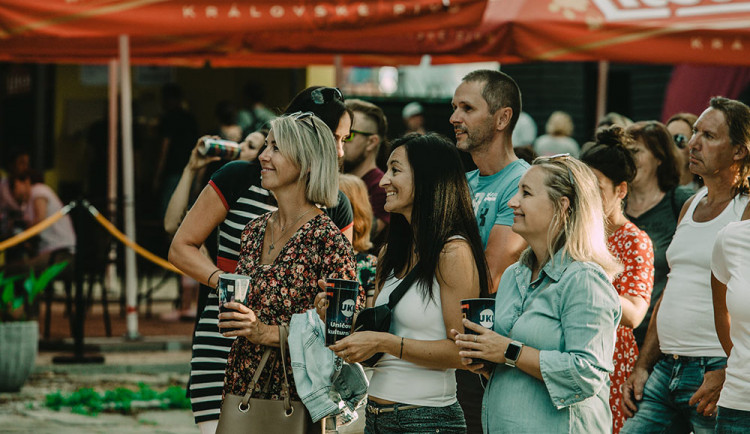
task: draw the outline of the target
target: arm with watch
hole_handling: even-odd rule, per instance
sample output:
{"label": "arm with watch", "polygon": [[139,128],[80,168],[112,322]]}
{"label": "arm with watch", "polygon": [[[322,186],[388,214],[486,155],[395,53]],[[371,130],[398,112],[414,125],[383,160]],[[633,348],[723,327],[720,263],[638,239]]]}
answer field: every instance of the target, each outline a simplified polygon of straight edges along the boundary
{"label": "arm with watch", "polygon": [[589,266],[574,262],[555,280],[549,277],[534,291],[527,293],[515,288],[516,280],[511,277],[501,284],[498,293],[495,328],[499,333],[464,320],[464,327],[476,331],[478,335],[454,334],[465,366],[474,371],[482,371],[482,360],[497,363],[493,375],[509,375],[516,370],[542,381],[554,404],[558,409],[572,405],[596,395],[607,385],[610,372],[613,368],[612,356],[614,348],[615,331],[621,315],[621,308],[615,292],[605,275]]}
{"label": "arm with watch", "polygon": [[543,381],[539,360],[539,350],[485,328],[468,320],[463,319],[464,328],[477,332],[479,335],[456,334],[456,344],[463,348],[459,354],[463,359],[468,369],[482,374],[489,378],[490,372],[486,369],[484,361],[488,361],[518,369],[538,379]]}

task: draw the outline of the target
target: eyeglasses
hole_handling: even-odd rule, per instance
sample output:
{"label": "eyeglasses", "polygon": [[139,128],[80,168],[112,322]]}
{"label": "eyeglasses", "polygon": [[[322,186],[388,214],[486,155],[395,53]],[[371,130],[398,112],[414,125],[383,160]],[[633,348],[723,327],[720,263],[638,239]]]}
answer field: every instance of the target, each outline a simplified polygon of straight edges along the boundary
{"label": "eyeglasses", "polygon": [[342,140],[345,142],[351,142],[357,134],[367,137],[371,136],[376,134],[377,133],[362,132],[364,131],[354,130],[352,129],[347,137]]}
{"label": "eyeglasses", "polygon": [[675,144],[679,149],[683,149],[686,147],[687,143],[687,139],[685,135],[681,134],[676,134],[672,136]]}
{"label": "eyeglasses", "polygon": [[326,104],[334,100],[337,100],[343,102],[344,100],[344,96],[338,88],[328,87],[321,87],[315,89],[310,93],[310,97],[313,103],[320,105]]}

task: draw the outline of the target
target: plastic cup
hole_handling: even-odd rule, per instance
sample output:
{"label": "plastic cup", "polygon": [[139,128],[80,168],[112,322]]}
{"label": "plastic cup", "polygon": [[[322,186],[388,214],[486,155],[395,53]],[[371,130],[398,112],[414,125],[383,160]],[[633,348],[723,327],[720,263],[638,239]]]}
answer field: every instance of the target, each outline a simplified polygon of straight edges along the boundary
{"label": "plastic cup", "polygon": [[[219,277],[218,289],[219,301],[219,313],[232,312],[236,312],[236,310],[224,307],[225,303],[236,302],[246,304],[249,286],[249,277],[236,274],[221,274]],[[236,328],[222,328],[220,325],[220,331],[225,332],[237,330]]]}
{"label": "plastic cup", "polygon": [[338,279],[328,279],[326,282],[326,290],[328,305],[326,312],[326,345],[328,346],[333,344],[337,341],[351,334],[357,298],[359,291],[359,282],[350,280]]}
{"label": "plastic cup", "polygon": [[[478,324],[488,329],[492,329],[494,325],[495,298],[474,298],[472,299],[465,299],[461,300],[461,304],[463,317],[474,323]],[[479,334],[476,332],[467,328],[465,330],[465,334]]]}

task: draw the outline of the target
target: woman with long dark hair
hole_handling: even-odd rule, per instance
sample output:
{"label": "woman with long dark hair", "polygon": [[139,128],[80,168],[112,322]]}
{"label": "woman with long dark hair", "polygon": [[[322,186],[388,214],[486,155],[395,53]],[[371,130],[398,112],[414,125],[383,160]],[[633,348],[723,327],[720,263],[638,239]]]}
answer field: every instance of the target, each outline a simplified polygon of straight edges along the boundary
{"label": "woman with long dark hair", "polygon": [[375,306],[386,304],[391,293],[409,273],[415,273],[415,281],[394,309],[390,332],[356,332],[330,347],[337,355],[350,362],[364,361],[379,352],[385,353],[375,366],[368,393],[366,432],[419,432],[434,431],[463,433],[466,429],[463,413],[456,399],[455,369],[462,367],[457,348],[449,337],[449,331],[456,328],[462,330],[460,300],[487,293],[488,271],[463,169],[456,147],[441,136],[430,134],[422,136],[413,134],[395,141],[386,172],[380,184],[386,191],[385,210],[391,213],[391,226],[377,266]]}

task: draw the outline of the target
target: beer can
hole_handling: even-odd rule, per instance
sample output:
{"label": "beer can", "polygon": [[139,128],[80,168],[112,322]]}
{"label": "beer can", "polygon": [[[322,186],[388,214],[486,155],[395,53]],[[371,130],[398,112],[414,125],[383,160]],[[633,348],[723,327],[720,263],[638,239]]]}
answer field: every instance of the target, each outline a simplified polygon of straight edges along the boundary
{"label": "beer can", "polygon": [[201,155],[209,157],[217,156],[224,160],[234,160],[239,158],[241,150],[239,144],[235,142],[227,140],[210,138],[203,138],[201,141],[201,146],[197,149]]}

